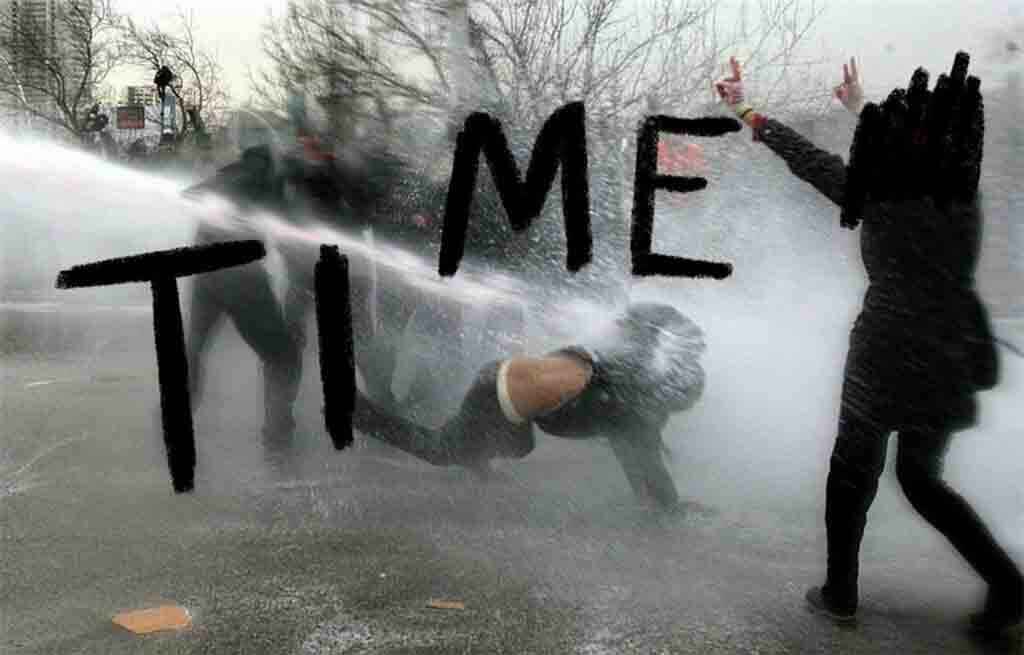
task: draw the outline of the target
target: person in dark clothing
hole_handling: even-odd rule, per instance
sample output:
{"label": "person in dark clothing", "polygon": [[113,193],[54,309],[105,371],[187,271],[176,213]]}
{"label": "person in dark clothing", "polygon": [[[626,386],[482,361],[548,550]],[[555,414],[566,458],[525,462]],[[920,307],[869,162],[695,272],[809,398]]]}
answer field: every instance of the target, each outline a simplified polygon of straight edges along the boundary
{"label": "person in dark clothing", "polygon": [[[257,353],[265,367],[265,413],[264,436],[268,446],[279,449],[287,445],[295,425],[292,409],[301,381],[303,351],[306,343],[306,319],[312,306],[316,249],[308,244],[282,242],[277,245],[286,268],[287,286],[283,307],[274,294],[269,273],[261,261],[193,279],[188,345],[188,362],[194,408],[198,408],[202,393],[203,359],[214,331],[224,317],[230,318],[247,344]],[[319,219],[335,227],[359,228],[364,224],[352,208],[353,204],[368,212],[365,199],[373,192],[383,193],[358,171],[342,168],[315,143],[304,143],[301,153],[277,153],[267,145],[248,148],[239,161],[224,167],[208,179],[185,190],[186,195],[197,198],[209,194],[222,196],[233,203],[232,210],[244,215],[260,210],[273,212],[287,220]],[[203,243],[241,239],[266,239],[249,221],[225,219],[220,223],[204,222],[197,231],[196,242]],[[353,320],[357,338],[372,333],[367,309],[369,282],[364,267],[354,262],[352,280]]]}
{"label": "person in dark clothing", "polygon": [[[241,216],[265,210],[297,225],[308,221],[349,232],[380,225],[387,237],[392,216],[414,216],[420,205],[430,202],[402,162],[382,148],[349,152],[339,159],[326,150],[317,136],[302,130],[297,150],[282,153],[267,145],[246,148],[240,160],[219,169],[212,177],[185,190],[187,196],[219,195],[231,201]],[[295,423],[292,410],[301,380],[308,317],[313,308],[314,269],[319,249],[306,242],[278,238],[275,245],[284,262],[287,281],[283,302],[277,301],[268,271],[261,261],[193,279],[188,355],[194,409],[201,401],[204,357],[214,331],[224,317],[230,318],[245,341],[258,355],[265,366],[265,442],[277,451],[288,445]],[[358,363],[375,400],[391,405],[390,383],[396,357],[393,349],[381,346],[371,308],[373,287],[371,265],[365,258],[350,253],[352,317]],[[239,220],[202,224],[195,239],[200,243],[240,239],[265,239],[249,221]],[[404,325],[417,303],[387,296],[379,313]],[[385,278],[381,287],[398,286]]]}
{"label": "person in dark clothing", "polygon": [[174,74],[168,66],[165,65],[160,67],[155,75],[154,80],[161,102],[164,102],[166,97],[166,91],[173,81],[175,76]]}
{"label": "person in dark clothing", "polygon": [[109,124],[109,117],[102,113],[101,106],[98,102],[91,107],[86,116],[84,123],[84,127],[83,131],[88,134],[101,132],[106,129]]}
{"label": "person in dark clothing", "polygon": [[967,74],[968,55],[958,52],[950,75],[941,75],[933,92],[928,90],[928,73],[918,68],[907,90],[895,89],[881,106],[869,102],[863,109],[856,68],[852,60],[835,95],[860,117],[848,165],[839,157],[819,149],[786,125],[761,115],[744,102],[740,66],[732,59],[733,75],[716,84],[720,95],[761,141],[784,159],[790,170],[842,208],[842,224],[852,229],[861,224],[861,249],[869,285],[851,334],[843,384],[837,437],[831,459],[826,491],[827,571],[825,584],[807,591],[809,606],[843,622],[855,619],[859,554],[868,509],[876,494],[890,432],[898,433],[897,478],[911,505],[949,540],[989,586],[983,611],[971,618],[974,630],[996,634],[1020,622],[1024,611],[1024,580],[1017,565],[999,545],[969,504],[942,480],[942,462],[953,434],[976,423],[976,392],[993,387],[998,382],[998,359],[987,313],[974,287],[982,221],[978,191],[984,122],[979,80]]}
{"label": "person in dark clothing", "polygon": [[636,303],[615,321],[614,328],[593,347],[571,346],[540,357],[514,357],[483,365],[456,415],[435,431],[385,411],[359,393],[353,418],[355,428],[437,466],[461,465],[485,475],[493,458],[524,458],[535,448],[535,427],[555,436],[573,439],[607,437],[635,495],[666,509],[678,506],[679,495],[663,460],[662,433],[671,415],[689,409],[699,400],[704,388],[704,372],[698,360],[705,347],[701,329],[671,306],[652,303]]}
{"label": "person in dark clothing", "polygon": [[[282,309],[274,293],[270,276],[262,261],[192,278],[187,342],[187,362],[193,411],[199,410],[203,392],[204,362],[212,337],[224,318],[230,319],[246,343],[259,356],[264,368],[265,417],[263,435],[269,451],[276,452],[286,445],[295,426],[292,407],[297,394],[301,377],[301,348],[288,326]],[[219,170],[214,176],[186,190],[185,195],[197,198],[210,194],[220,195],[236,204],[234,210],[243,213],[258,208],[271,209],[281,207],[283,195],[283,178],[276,172],[272,153],[268,147],[256,147],[245,150],[241,160]],[[244,220],[225,218],[223,223],[204,222],[198,227],[195,239],[197,244],[252,238],[263,240],[265,236]]]}
{"label": "person in dark clothing", "polygon": [[[301,350],[287,324],[282,310],[274,294],[269,273],[259,261],[239,267],[235,267],[196,277],[192,282],[187,357],[193,412],[198,410],[202,399],[205,357],[215,331],[225,318],[229,318],[245,342],[259,357],[263,364],[265,416],[263,431],[264,444],[270,452],[277,453],[288,446],[295,424],[292,408],[298,393],[302,367]],[[201,244],[258,236],[241,229],[227,232],[205,225],[197,232],[196,243]]]}

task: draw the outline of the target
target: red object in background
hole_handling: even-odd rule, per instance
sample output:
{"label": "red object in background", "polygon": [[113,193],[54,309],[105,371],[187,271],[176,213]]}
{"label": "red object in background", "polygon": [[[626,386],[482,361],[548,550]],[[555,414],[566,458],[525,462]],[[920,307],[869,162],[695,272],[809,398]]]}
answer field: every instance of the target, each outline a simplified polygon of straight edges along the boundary
{"label": "red object in background", "polygon": [[[658,174],[662,175],[699,177],[708,172],[702,146],[694,143],[683,143],[679,141],[661,140],[658,144]],[[687,202],[685,193],[666,193],[661,201],[666,202],[672,207],[677,207]]]}
{"label": "red object in background", "polygon": [[658,173],[665,175],[700,175],[706,171],[706,163],[704,158],[703,149],[700,145],[694,143],[678,144],[661,140],[658,145]]}
{"label": "red object in background", "polygon": [[116,107],[116,115],[115,124],[117,129],[124,130],[136,130],[145,128],[145,107],[140,105],[125,105]]}
{"label": "red object in background", "polygon": [[322,148],[321,144],[318,138],[300,132],[298,139],[303,147],[303,156],[308,161],[319,162],[333,160],[334,154]]}

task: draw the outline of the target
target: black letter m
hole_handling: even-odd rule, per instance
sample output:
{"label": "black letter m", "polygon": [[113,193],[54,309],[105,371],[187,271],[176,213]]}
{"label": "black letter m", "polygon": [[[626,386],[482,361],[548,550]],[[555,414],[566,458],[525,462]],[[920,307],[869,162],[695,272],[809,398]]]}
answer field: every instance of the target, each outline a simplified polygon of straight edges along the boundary
{"label": "black letter m", "polygon": [[458,135],[443,224],[439,271],[442,276],[454,276],[463,255],[470,207],[475,188],[481,150],[485,156],[512,228],[517,231],[525,230],[540,213],[554,181],[556,171],[561,163],[562,202],[567,246],[567,269],[575,273],[591,261],[592,254],[584,106],[582,102],[568,103],[553,113],[543,125],[532,150],[525,183],[521,179],[519,169],[498,120],[485,113],[473,113],[465,121],[464,128]]}

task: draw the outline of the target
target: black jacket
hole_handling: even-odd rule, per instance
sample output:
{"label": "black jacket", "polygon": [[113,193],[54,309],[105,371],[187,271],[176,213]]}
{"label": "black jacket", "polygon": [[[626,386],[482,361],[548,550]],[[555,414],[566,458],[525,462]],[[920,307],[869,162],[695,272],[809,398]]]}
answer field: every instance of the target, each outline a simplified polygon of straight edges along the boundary
{"label": "black jacket", "polygon": [[[897,422],[914,422],[924,419],[940,418],[948,411],[965,412],[963,397],[994,385],[998,377],[998,361],[988,316],[975,290],[975,274],[980,252],[982,217],[978,201],[939,207],[930,197],[877,202],[866,204],[861,230],[861,255],[870,283],[851,337],[843,402],[852,402],[877,416],[879,412]],[[769,120],[757,132],[762,141],[785,161],[792,172],[842,207],[848,170],[840,157],[820,149],[792,129],[775,120]]]}

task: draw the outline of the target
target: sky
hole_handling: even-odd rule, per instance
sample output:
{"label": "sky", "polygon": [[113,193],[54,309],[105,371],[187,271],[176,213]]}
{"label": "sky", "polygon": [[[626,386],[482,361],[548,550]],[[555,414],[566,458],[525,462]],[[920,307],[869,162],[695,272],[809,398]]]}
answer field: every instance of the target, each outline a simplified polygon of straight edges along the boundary
{"label": "sky", "polygon": [[[115,0],[120,10],[144,25],[170,20],[171,25],[178,8],[192,12],[201,43],[215,51],[223,68],[234,102],[241,104],[249,97],[249,71],[265,65],[261,47],[261,30],[271,13],[281,15],[288,0],[220,0],[216,3],[205,0],[182,0],[156,3],[152,0]],[[113,75],[107,80],[119,88],[131,84],[147,84],[152,82],[152,72],[125,70]]]}
{"label": "sky", "polygon": [[[867,90],[881,94],[898,85],[906,85],[913,69],[922,64],[935,74],[948,69],[956,49],[965,49],[973,54],[972,73],[998,74],[1002,69],[983,57],[1010,25],[1019,25],[1018,34],[1024,38],[1024,0],[829,0],[807,46],[815,58],[824,58],[828,66],[841,73],[841,63],[851,55],[858,56]],[[235,103],[244,103],[249,95],[248,72],[265,65],[260,43],[261,28],[271,13],[282,14],[288,0],[181,0],[158,4],[149,0],[118,0],[120,8],[135,19],[144,22],[159,20],[173,14],[176,6],[193,12],[202,40],[218,52]],[[109,80],[119,87],[135,83],[149,83],[152,79],[148,73],[123,71]]]}

